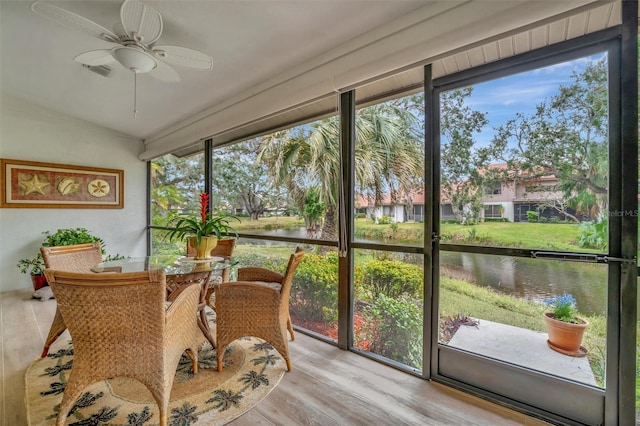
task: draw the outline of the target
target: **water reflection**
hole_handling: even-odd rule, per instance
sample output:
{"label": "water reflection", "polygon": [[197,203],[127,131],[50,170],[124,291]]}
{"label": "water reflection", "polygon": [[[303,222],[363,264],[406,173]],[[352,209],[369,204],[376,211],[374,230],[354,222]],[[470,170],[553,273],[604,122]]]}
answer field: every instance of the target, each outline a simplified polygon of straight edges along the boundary
{"label": "water reflection", "polygon": [[448,252],[441,252],[440,266],[442,275],[473,282],[478,285],[490,287],[501,293],[541,303],[546,299],[566,292],[571,294],[576,298],[579,311],[584,314],[602,314],[606,312],[607,273],[606,265],[533,259],[468,253]]}

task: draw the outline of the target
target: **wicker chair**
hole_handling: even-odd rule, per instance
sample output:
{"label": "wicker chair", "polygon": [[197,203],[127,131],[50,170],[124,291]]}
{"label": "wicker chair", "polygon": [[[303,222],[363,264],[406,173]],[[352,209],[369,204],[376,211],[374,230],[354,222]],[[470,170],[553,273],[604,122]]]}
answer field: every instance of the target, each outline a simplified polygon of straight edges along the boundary
{"label": "wicker chair", "polygon": [[261,338],[270,343],[282,355],[286,362],[288,372],[292,369],[288,350],[287,331],[291,334],[292,341],[294,336],[289,313],[289,300],[292,281],[296,268],[302,260],[305,251],[299,247],[290,257],[285,273],[281,274],[267,269],[256,267],[238,268],[238,281],[216,285],[217,359],[217,371],[222,371],[224,351],[229,344],[240,337],[251,336]]}
{"label": "wicker chair", "polygon": [[63,425],[71,408],[86,387],[98,381],[115,377],[126,377],[138,380],[148,388],[159,407],[161,426],[166,426],[169,398],[179,360],[186,350],[191,359],[194,373],[197,373],[197,345],[203,340],[195,320],[200,291],[197,286],[187,286],[166,309],[165,271],[161,270],[114,274],[78,273],[47,269],[45,273],[58,302],[58,306],[70,331],[74,347],[74,358],[55,425]]}
{"label": "wicker chair", "polygon": [[175,300],[180,293],[188,286],[196,284],[200,290],[199,294],[198,313],[198,325],[205,337],[210,343],[213,349],[216,346],[214,337],[211,334],[206,316],[205,308],[207,299],[206,295],[209,288],[209,284],[212,271],[205,271],[201,272],[194,272],[183,274],[168,275],[166,278],[167,300],[171,301]]}
{"label": "wicker chair", "polygon": [[[208,287],[206,297],[207,304],[211,309],[215,311],[215,298],[213,297],[214,289],[213,283],[214,284],[221,282],[229,282],[230,268],[226,268],[222,270],[220,277],[214,272],[211,277],[211,285]],[[213,256],[219,256],[228,257],[232,256],[236,241],[236,239],[231,238],[229,239],[219,239],[215,248],[211,250],[210,255]],[[195,256],[195,250],[187,244],[187,256]]]}
{"label": "wicker chair", "polygon": [[[102,255],[100,243],[94,242],[90,243],[65,246],[49,247],[41,247],[40,249],[46,268],[75,272],[90,272],[90,268],[96,264],[102,262]],[[56,309],[55,316],[43,348],[41,357],[45,357],[48,353],[49,348],[55,341],[67,328],[61,315],[59,310]]]}

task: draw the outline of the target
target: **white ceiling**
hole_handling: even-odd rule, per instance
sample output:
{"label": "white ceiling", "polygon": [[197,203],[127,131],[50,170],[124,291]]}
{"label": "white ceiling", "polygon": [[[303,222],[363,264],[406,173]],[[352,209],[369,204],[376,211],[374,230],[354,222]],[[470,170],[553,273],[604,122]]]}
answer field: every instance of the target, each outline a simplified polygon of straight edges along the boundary
{"label": "white ceiling", "polygon": [[[175,67],[183,80],[178,83],[163,83],[148,75],[139,75],[137,81],[137,117],[133,117],[134,75],[115,63],[112,74],[107,78],[92,72],[73,60],[76,55],[90,50],[110,48],[112,44],[65,27],[37,15],[30,10],[31,1],[0,0],[0,90],[35,103],[140,139],[145,139],[198,112],[281,74],[296,65],[339,47],[343,43],[428,4],[427,0],[276,0],[195,1],[191,0],[143,1],[159,11],[163,17],[164,29],[158,44],[180,45],[209,53],[213,58],[213,71],[197,71]],[[120,0],[102,1],[51,1],[56,5],[90,19],[110,30],[119,19]]]}
{"label": "white ceiling", "polygon": [[[157,45],[178,45],[206,52],[213,57],[213,71],[198,71],[175,67],[183,80],[178,83],[161,82],[147,74],[139,74],[137,80],[137,117],[133,117],[134,101],[134,74],[114,62],[109,78],[92,72],[73,60],[78,54],[92,50],[110,48],[113,44],[50,21],[30,10],[32,0],[0,0],[0,89],[9,94],[148,142],[151,147],[149,155],[160,155],[222,131],[236,137],[235,128],[257,119],[264,121],[272,114],[354,84],[359,84],[361,98],[421,83],[422,72],[419,68],[398,75],[397,67],[427,61],[434,64],[434,77],[466,69],[616,25],[620,19],[620,2],[597,0],[304,0],[143,0],[161,13],[165,27]],[[111,29],[118,20],[122,0],[47,1]],[[390,76],[368,88],[360,86],[368,78],[377,79],[386,72]],[[242,102],[256,105],[251,112]],[[269,123],[256,124],[268,129]]]}

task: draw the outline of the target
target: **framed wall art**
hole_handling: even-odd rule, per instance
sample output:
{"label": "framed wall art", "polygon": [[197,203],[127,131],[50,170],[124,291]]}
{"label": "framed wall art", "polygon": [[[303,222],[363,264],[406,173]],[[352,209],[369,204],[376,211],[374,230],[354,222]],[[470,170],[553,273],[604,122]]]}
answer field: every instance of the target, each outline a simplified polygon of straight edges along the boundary
{"label": "framed wall art", "polygon": [[7,208],[107,208],[120,209],[124,207],[124,171],[120,170],[49,163],[6,159],[0,159],[1,172],[0,191],[1,198],[0,207]]}

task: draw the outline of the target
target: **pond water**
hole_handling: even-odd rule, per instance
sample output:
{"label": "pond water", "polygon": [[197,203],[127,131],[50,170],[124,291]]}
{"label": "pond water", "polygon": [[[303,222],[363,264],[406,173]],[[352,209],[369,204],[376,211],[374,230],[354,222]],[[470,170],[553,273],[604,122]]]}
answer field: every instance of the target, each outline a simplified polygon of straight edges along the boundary
{"label": "pond water", "polygon": [[576,298],[578,311],[583,314],[602,314],[606,312],[607,270],[606,265],[572,262],[567,262],[469,253],[449,252],[441,252],[441,274],[470,281],[482,286],[489,287],[501,293],[541,303],[548,298],[565,293],[572,294]]}
{"label": "pond water", "polygon": [[[579,312],[586,315],[606,313],[607,271],[606,265],[564,261],[556,261],[481,254],[442,251],[440,266],[442,275],[466,280],[482,286],[490,287],[500,293],[542,303],[546,299],[566,292],[573,295],[576,299]],[[264,234],[291,237],[306,238],[305,229],[281,230],[264,231]],[[261,240],[253,240],[250,242],[260,244]],[[358,238],[359,243],[365,241]]]}

